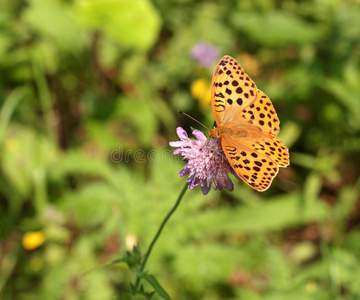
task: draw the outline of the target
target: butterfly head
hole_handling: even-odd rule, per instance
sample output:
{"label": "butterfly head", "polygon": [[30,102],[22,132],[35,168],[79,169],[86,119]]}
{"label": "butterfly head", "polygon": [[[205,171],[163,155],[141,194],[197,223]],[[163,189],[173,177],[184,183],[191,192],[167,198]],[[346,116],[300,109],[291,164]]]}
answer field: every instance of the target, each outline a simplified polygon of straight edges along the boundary
{"label": "butterfly head", "polygon": [[215,138],[220,138],[221,136],[221,134],[218,127],[213,127],[208,133],[210,137]]}

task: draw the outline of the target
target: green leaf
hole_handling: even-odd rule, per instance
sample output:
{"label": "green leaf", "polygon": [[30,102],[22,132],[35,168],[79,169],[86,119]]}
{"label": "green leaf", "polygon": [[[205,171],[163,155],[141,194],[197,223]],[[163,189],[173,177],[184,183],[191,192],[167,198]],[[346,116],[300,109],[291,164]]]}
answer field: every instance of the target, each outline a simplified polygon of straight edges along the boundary
{"label": "green leaf", "polygon": [[157,11],[148,0],[143,0],[132,1],[124,0],[94,0],[92,1],[78,1],[77,6],[77,11],[80,21],[86,28],[99,30],[107,35],[111,39],[127,47],[141,50],[145,50],[151,47],[155,42],[159,32],[161,21]]}
{"label": "green leaf", "polygon": [[35,129],[23,126],[16,126],[10,123],[4,135],[5,142],[3,147],[0,152],[0,156],[2,163],[2,171],[4,176],[13,187],[14,189],[13,195],[20,195],[25,197],[30,195],[36,176],[44,172],[46,173],[48,168],[52,165],[58,153],[55,144],[46,136],[35,131]]}
{"label": "green leaf", "polygon": [[30,6],[25,13],[25,19],[30,26],[43,36],[51,39],[56,42],[57,46],[68,51],[75,52],[80,49],[80,29],[73,15],[71,6],[62,1],[49,0],[45,1],[41,0],[30,0],[29,3]]}
{"label": "green leaf", "polygon": [[141,277],[143,278],[154,288],[158,295],[162,297],[163,299],[167,300],[171,300],[170,296],[167,293],[160,284],[157,280],[153,275],[146,274]]}
{"label": "green leaf", "polygon": [[274,12],[266,14],[260,14],[256,12],[247,12],[245,13],[236,13],[232,18],[232,24],[261,44],[271,46],[278,46],[292,43],[299,44],[304,44],[315,41],[319,37],[320,33],[317,28],[303,21],[297,17],[283,12]]}
{"label": "green leaf", "polygon": [[305,205],[310,202],[318,200],[318,196],[320,192],[322,183],[320,175],[318,173],[312,172],[307,177],[305,181],[303,190],[303,194]]}

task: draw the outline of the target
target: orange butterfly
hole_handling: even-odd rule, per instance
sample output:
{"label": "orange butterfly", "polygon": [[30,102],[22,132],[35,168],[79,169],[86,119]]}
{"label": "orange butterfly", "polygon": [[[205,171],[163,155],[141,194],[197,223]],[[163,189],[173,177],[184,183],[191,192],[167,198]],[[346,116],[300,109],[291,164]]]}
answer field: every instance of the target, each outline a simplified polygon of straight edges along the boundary
{"label": "orange butterfly", "polygon": [[209,135],[213,138],[221,138],[221,145],[229,163],[236,174],[246,183],[258,191],[264,191],[269,188],[273,179],[277,174],[280,167],[285,167],[289,165],[289,153],[287,149],[280,140],[276,139],[276,135],[278,134],[280,121],[270,100],[262,91],[258,90],[255,84],[236,60],[229,56],[224,56],[217,65],[214,72],[212,80],[212,99],[211,99],[213,115],[217,125],[209,131]]}

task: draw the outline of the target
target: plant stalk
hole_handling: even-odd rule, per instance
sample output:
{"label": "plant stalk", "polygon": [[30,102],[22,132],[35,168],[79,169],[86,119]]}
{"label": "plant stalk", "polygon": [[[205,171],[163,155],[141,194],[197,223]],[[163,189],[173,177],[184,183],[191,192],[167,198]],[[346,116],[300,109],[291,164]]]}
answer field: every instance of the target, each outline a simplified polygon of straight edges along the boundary
{"label": "plant stalk", "polygon": [[186,182],[180,193],[174,205],[164,218],[161,224],[148,249],[145,255],[139,270],[135,286],[138,288],[140,283],[140,276],[144,269],[148,259],[154,246],[162,231],[167,222],[176,210],[180,203],[187,189],[188,185]]}

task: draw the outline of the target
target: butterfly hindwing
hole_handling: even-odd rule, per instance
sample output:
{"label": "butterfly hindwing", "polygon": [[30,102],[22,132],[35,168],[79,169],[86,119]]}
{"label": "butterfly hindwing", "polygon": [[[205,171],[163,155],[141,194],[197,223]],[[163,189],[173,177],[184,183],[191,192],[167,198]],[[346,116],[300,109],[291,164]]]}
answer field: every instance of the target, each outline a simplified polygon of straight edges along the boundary
{"label": "butterfly hindwing", "polygon": [[224,56],[219,62],[214,71],[212,82],[212,99],[211,101],[213,114],[217,125],[229,124],[241,111],[245,107],[252,103],[257,98],[257,89],[255,84],[251,79],[244,71],[240,64],[234,59],[229,56]]}
{"label": "butterfly hindwing", "polygon": [[279,169],[277,163],[269,157],[253,149],[247,147],[230,138],[222,138],[222,147],[227,159],[234,171],[242,180],[253,188],[259,191],[265,191],[271,184],[273,179],[277,174]]}
{"label": "butterfly hindwing", "polygon": [[289,165],[289,155],[288,148],[284,146],[284,144],[279,140],[275,138],[271,138],[267,139],[262,140],[264,141],[259,141],[255,142],[252,146],[257,152],[269,157],[273,160],[281,167],[285,167]]}

